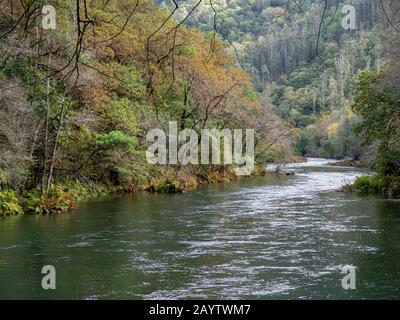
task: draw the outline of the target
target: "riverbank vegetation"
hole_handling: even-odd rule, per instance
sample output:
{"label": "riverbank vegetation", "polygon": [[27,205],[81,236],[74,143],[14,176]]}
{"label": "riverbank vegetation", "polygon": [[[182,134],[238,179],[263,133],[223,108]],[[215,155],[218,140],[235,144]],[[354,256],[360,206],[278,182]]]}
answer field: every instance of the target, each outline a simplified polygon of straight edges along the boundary
{"label": "riverbank vegetation", "polygon": [[[340,159],[349,158],[373,165],[376,151],[373,145],[364,145],[361,138],[352,129],[361,118],[351,108],[353,93],[359,73],[365,70],[377,71],[381,69],[385,61],[385,54],[382,40],[384,35],[394,28],[390,25],[398,22],[398,4],[393,1],[358,0],[349,2],[317,0],[285,1],[258,0],[252,1],[240,0],[206,2],[202,2],[188,21],[189,25],[198,26],[211,33],[215,28],[230,45],[240,64],[251,75],[256,90],[262,94],[266,100],[273,104],[275,112],[287,123],[291,126],[296,134],[295,143],[295,151],[304,156]],[[343,5],[352,5],[355,9],[355,30],[345,30],[342,25],[342,19],[346,16],[342,12]],[[180,13],[188,12],[199,1],[193,0],[180,1]],[[156,0],[161,4],[173,8],[172,1]]]}
{"label": "riverbank vegetation", "polygon": [[[74,207],[80,199],[107,192],[130,192],[138,190],[157,192],[181,192],[198,184],[236,180],[230,166],[206,165],[197,166],[153,165],[146,162],[146,134],[151,129],[159,128],[167,132],[169,121],[176,121],[179,129],[192,129],[199,133],[206,128],[255,129],[255,144],[256,174],[265,174],[263,165],[268,162],[286,163],[307,156],[351,159],[376,165],[379,177],[389,177],[389,185],[378,189],[394,193],[398,174],[398,89],[393,65],[397,58],[384,44],[389,43],[398,50],[397,37],[383,40],[382,36],[396,31],[398,6],[392,1],[359,0],[354,2],[358,9],[356,31],[344,30],[341,25],[342,14],[338,2],[318,0],[290,1],[180,1],[176,7],[164,1],[140,0],[83,0],[71,1],[7,0],[0,3],[0,216],[24,212],[41,213],[60,212]],[[51,11],[42,11],[43,6],[50,4],[55,8],[55,29],[45,27],[51,22]],[[381,111],[373,113],[376,106]]]}
{"label": "riverbank vegetation", "polygon": [[[0,20],[0,169],[1,215],[16,214],[22,211],[37,213],[59,212],[75,206],[80,198],[100,192],[125,191],[129,192],[148,188],[155,191],[180,192],[185,186],[195,184],[190,180],[213,181],[222,180],[212,177],[221,175],[228,179],[230,167],[202,166],[193,170],[176,166],[155,166],[147,163],[145,153],[147,147],[146,134],[149,129],[168,128],[168,121],[177,121],[179,129],[189,128],[198,131],[208,128],[256,129],[256,159],[258,163],[292,158],[291,130],[273,111],[273,106],[255,92],[249,74],[236,65],[226,43],[217,36],[184,26],[185,17],[172,17],[169,11],[161,9],[150,0],[72,1],[11,1],[1,1]],[[56,29],[43,28],[50,16],[42,16],[43,4],[53,4],[56,15]]]}
{"label": "riverbank vegetation", "polygon": [[353,106],[353,110],[360,115],[362,120],[357,127],[357,131],[363,134],[367,143],[376,142],[378,147],[377,155],[376,176],[362,177],[355,182],[354,187],[364,192],[373,193],[379,193],[385,196],[394,197],[400,197],[400,34],[396,32],[387,36],[388,40],[387,54],[388,60],[384,68],[379,72],[375,72],[367,71],[360,75],[355,93],[355,102]]}
{"label": "riverbank vegetation", "polygon": [[[256,90],[272,103],[279,117],[291,126],[296,134],[295,151],[304,156],[344,159],[340,164],[371,167],[377,171],[377,177],[361,177],[356,184],[357,188],[393,196],[398,195],[397,177],[400,163],[398,146],[399,136],[398,110],[399,106],[398,67],[399,53],[399,2],[393,1],[355,0],[350,3],[324,0],[284,1],[259,0],[251,2],[243,0],[206,2],[201,4],[200,9],[189,19],[189,23],[211,32],[215,27],[230,44],[240,64],[251,74]],[[344,30],[342,24],[342,7],[345,3],[355,7],[355,30]],[[197,1],[186,0],[181,3],[182,12],[187,12]],[[216,14],[216,26],[208,21]],[[158,0],[161,4],[168,6],[168,1]]]}

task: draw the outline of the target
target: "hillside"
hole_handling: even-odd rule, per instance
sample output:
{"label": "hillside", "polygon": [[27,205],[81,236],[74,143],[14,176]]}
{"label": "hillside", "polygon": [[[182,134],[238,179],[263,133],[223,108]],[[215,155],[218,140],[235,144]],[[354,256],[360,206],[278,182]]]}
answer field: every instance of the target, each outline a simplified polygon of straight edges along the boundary
{"label": "hillside", "polygon": [[[174,121],[180,129],[193,129],[198,133],[208,128],[256,129],[255,158],[261,165],[267,161],[282,161],[291,155],[291,133],[283,122],[273,113],[271,104],[255,92],[249,75],[234,63],[225,43],[196,29],[186,27],[149,1],[79,1],[75,4],[64,1],[52,1],[57,16],[55,29],[43,27],[50,21],[43,20],[41,3],[33,1],[1,1],[0,76],[0,112],[2,120],[0,126],[0,185],[2,190],[13,190],[21,197],[20,201],[27,211],[45,212],[74,205],[76,198],[84,197],[89,191],[110,190],[130,191],[144,189],[176,192],[196,183],[229,179],[229,166],[215,164],[198,166],[152,165],[146,159],[146,151],[149,145],[146,136],[150,129],[167,129],[170,121]],[[12,192],[3,191],[4,203],[17,202]],[[71,199],[71,193],[78,195]]]}
{"label": "hillside", "polygon": [[[390,1],[359,0],[350,2],[355,9],[355,30],[345,30],[342,26],[342,19],[346,16],[341,12],[345,3],[341,1],[307,0],[302,1],[266,0],[249,1],[243,0],[232,0],[228,1],[202,1],[187,21],[188,25],[196,26],[207,32],[217,32],[228,43],[239,64],[252,76],[252,80],[257,90],[273,103],[279,116],[296,129],[298,135],[296,150],[303,155],[342,159],[348,157],[357,160],[361,159],[373,161],[375,152],[374,145],[362,146],[362,137],[356,135],[351,128],[360,120],[350,109],[357,77],[363,70],[372,70],[379,71],[384,63],[383,37],[394,28],[390,25],[398,21],[398,6]],[[178,1],[179,7],[175,15],[182,16],[190,12],[200,1]],[[169,1],[157,1],[164,7],[174,8]]]}
{"label": "hillside", "polygon": [[[398,36],[398,4],[390,1],[355,0],[355,30],[345,30],[342,25],[343,14],[341,1],[280,1],[276,0],[178,1],[176,7],[164,1],[81,0],[76,2],[52,1],[53,12],[35,0],[25,1],[1,1],[0,28],[0,142],[0,187],[2,215],[24,211],[46,213],[75,206],[77,200],[100,192],[145,190],[167,192],[178,192],[201,183],[220,182],[236,179],[232,165],[214,161],[199,165],[193,161],[189,165],[150,163],[146,155],[149,147],[148,133],[157,128],[167,133],[172,121],[179,130],[193,130],[196,141],[205,129],[224,130],[255,129],[255,174],[263,173],[266,162],[284,163],[306,156],[359,160],[372,164],[385,176],[396,176],[399,160],[397,143],[397,91],[395,78]],[[374,107],[381,104],[380,98],[387,102],[378,118],[373,115]],[[377,103],[371,107],[363,97],[370,95]],[[384,126],[384,120],[389,122],[385,132],[375,128]],[[49,13],[57,17],[52,27]],[[376,80],[382,87],[373,87],[371,83]]]}

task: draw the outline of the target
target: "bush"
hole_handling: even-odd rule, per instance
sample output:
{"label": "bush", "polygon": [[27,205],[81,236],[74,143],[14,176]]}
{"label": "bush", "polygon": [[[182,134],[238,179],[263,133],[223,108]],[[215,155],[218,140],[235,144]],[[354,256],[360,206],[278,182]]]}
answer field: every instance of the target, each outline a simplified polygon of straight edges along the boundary
{"label": "bush", "polygon": [[372,176],[360,176],[354,183],[352,187],[364,193],[373,194],[378,194],[392,198],[400,197],[400,177],[394,176],[387,176],[374,175]]}
{"label": "bush", "polygon": [[40,214],[46,214],[59,213],[71,208],[76,208],[76,200],[74,196],[69,192],[64,191],[62,187],[58,186],[52,186],[48,193],[42,193],[41,190],[35,189],[37,190],[32,191],[27,195],[26,204],[26,210],[31,213]]}
{"label": "bush", "polygon": [[23,212],[22,208],[19,204],[19,201],[12,191],[8,191],[4,190],[6,191],[0,191],[0,216],[11,215],[23,214]]}
{"label": "bush", "polygon": [[168,178],[158,178],[152,180],[149,185],[144,188],[144,190],[151,192],[170,193],[182,193],[184,190],[184,185],[179,181],[174,179]]}
{"label": "bush", "polygon": [[381,193],[381,182],[378,176],[362,176],[358,178],[357,178],[353,185],[354,188],[364,193]]}
{"label": "bush", "polygon": [[70,193],[75,201],[79,201],[93,197],[97,197],[107,192],[106,189],[98,185],[91,185],[77,181],[75,182],[71,182],[64,186],[63,189],[66,192]]}
{"label": "bush", "polygon": [[167,180],[164,182],[162,182],[155,185],[155,191],[162,193],[181,193],[185,190],[184,189],[182,185],[179,181],[173,180]]}

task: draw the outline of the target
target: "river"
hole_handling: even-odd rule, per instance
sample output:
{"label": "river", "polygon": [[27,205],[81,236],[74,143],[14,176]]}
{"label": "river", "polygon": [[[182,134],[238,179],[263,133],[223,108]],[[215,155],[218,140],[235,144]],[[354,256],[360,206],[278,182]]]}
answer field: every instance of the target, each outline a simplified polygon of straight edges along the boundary
{"label": "river", "polygon": [[[400,299],[400,203],[367,196],[337,192],[341,185],[352,181],[361,173],[360,169],[328,166],[326,160],[310,159],[308,163],[292,165],[286,168],[295,172],[295,176],[261,177],[223,185],[209,185],[187,193],[175,195],[140,193],[129,196],[113,197],[81,204],[78,209],[64,214],[48,216],[19,216],[0,219],[0,298],[43,299],[212,299],[232,298],[245,299]],[[56,269],[56,290],[43,290],[41,285],[43,265],[53,265]],[[356,290],[343,290],[341,269],[344,265],[356,266]]]}

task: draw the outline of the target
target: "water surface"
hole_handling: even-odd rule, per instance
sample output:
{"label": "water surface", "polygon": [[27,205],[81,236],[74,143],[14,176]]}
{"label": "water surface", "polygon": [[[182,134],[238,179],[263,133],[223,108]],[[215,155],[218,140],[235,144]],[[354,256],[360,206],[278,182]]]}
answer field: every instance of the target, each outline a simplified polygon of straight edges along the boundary
{"label": "water surface", "polygon": [[[297,175],[289,176],[256,178],[229,184],[203,187],[189,193],[174,195],[144,193],[81,204],[78,210],[56,216],[20,216],[0,219],[0,298],[47,299],[192,299],[196,298],[315,299],[400,299],[400,203],[387,201],[375,197],[338,193],[337,189],[360,174],[359,169],[326,166],[327,161],[311,159],[309,163],[289,166]],[[47,292],[41,288],[41,268],[47,264],[54,265],[57,271],[57,290]],[[341,284],[341,268],[345,265],[357,266],[356,290],[343,290]]]}

